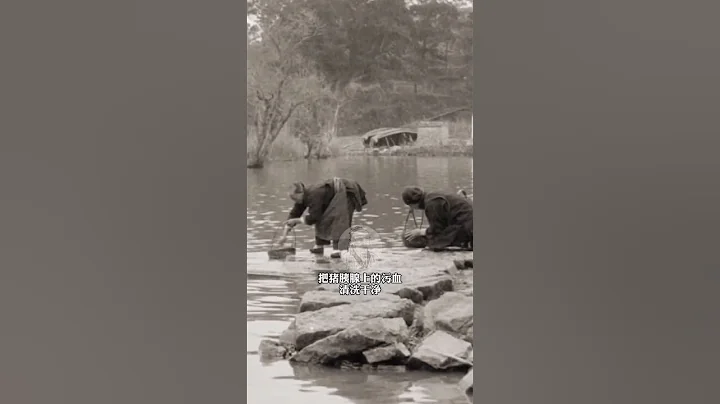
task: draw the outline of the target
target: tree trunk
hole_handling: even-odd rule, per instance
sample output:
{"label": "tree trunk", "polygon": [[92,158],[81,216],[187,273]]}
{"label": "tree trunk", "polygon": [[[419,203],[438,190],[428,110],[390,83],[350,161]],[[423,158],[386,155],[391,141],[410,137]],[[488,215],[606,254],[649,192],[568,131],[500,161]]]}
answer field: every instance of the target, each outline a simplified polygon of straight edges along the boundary
{"label": "tree trunk", "polygon": [[337,130],[339,115],[339,113],[343,104],[343,100],[342,99],[339,101],[337,101],[334,112],[332,120],[330,124],[330,131],[329,129],[330,141],[333,138],[337,137]]}
{"label": "tree trunk", "polygon": [[247,168],[252,169],[260,169],[264,167],[264,163],[262,160],[258,160],[254,158],[250,160],[248,160],[247,167]]}
{"label": "tree trunk", "polygon": [[262,112],[256,121],[257,143],[256,151],[251,155],[251,159],[248,162],[248,168],[262,168],[269,154],[272,145],[295,110],[302,103],[297,103],[290,106],[286,112],[282,112],[282,86],[275,93],[271,99],[265,99],[263,105]]}

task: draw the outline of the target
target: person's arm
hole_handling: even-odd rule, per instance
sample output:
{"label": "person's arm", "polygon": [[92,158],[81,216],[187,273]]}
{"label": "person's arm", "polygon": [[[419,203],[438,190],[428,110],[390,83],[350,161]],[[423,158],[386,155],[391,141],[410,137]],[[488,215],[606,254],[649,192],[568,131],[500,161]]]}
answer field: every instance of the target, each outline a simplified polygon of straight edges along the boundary
{"label": "person's arm", "polygon": [[324,210],[323,211],[325,194],[327,191],[327,187],[320,187],[311,191],[308,195],[308,199],[307,203],[308,207],[308,212],[304,219],[304,223],[307,225],[313,225],[317,223],[321,220],[323,216]]}
{"label": "person's arm", "polygon": [[295,203],[288,216],[288,219],[291,219],[300,218],[305,210],[306,210],[306,206],[305,204],[301,202],[302,203]]}
{"label": "person's arm", "polygon": [[358,192],[359,192],[361,206],[364,206],[368,204],[368,200],[367,199],[365,190],[363,189],[359,183],[357,183]]}

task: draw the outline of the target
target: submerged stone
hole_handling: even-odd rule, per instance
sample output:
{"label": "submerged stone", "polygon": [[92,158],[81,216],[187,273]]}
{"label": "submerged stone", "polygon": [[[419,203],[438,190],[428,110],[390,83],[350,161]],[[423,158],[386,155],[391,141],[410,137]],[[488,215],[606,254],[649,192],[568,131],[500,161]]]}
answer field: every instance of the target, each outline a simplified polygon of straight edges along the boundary
{"label": "submerged stone", "polygon": [[282,359],[286,357],[288,353],[288,349],[277,342],[271,340],[263,339],[260,343],[259,348],[258,348],[261,359],[266,360],[273,360]]}

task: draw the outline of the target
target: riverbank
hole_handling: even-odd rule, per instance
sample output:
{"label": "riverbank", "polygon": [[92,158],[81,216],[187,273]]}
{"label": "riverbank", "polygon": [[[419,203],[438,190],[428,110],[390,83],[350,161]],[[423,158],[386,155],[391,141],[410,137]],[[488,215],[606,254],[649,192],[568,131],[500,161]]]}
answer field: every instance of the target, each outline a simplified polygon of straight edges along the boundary
{"label": "riverbank", "polygon": [[472,253],[460,253],[448,253],[448,264],[444,269],[413,262],[413,267],[374,271],[390,275],[380,280],[380,289],[376,296],[370,293],[351,296],[339,294],[337,285],[322,283],[314,290],[306,292],[302,297],[294,320],[277,340],[262,339],[259,350],[264,361],[287,360],[298,366],[316,365],[373,372],[427,370],[439,372],[468,372],[458,386],[466,394],[472,395],[473,329],[473,282]]}
{"label": "riverbank", "polygon": [[[463,139],[454,139],[447,144],[430,146],[410,145],[368,149],[363,147],[360,140],[355,137],[341,137],[334,140],[328,148],[326,158],[333,158],[349,156],[390,156],[443,157],[454,157],[458,156],[473,157],[473,144]],[[289,161],[297,161],[306,159],[306,146],[297,139],[286,136],[280,136],[272,146],[266,162]]]}
{"label": "riverbank", "polygon": [[345,155],[394,156],[439,157],[454,157],[456,156],[473,157],[473,145],[464,143],[457,142],[443,145],[431,146],[396,146],[384,148],[379,148],[363,150],[351,151],[346,152]]}

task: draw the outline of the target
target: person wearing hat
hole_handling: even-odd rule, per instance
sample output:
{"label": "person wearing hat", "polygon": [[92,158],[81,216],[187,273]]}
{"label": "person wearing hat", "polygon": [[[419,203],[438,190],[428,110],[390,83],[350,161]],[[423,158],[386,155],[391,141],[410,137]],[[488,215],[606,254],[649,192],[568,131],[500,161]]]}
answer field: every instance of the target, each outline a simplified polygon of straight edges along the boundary
{"label": "person wearing hat", "polygon": [[[289,214],[285,224],[290,227],[303,224],[315,227],[315,245],[309,251],[314,254],[324,254],[324,247],[332,244],[331,258],[341,258],[341,250],[346,250],[349,246],[340,244],[341,237],[352,225],[352,219],[355,211],[360,212],[367,203],[365,191],[356,181],[336,177],[318,184],[307,186],[301,182],[294,183],[290,195],[294,205]],[[350,244],[348,239],[343,244]],[[307,215],[302,216],[307,209]]]}
{"label": "person wearing hat", "polygon": [[436,251],[444,250],[450,247],[458,247],[472,250],[473,230],[473,209],[471,201],[465,196],[450,193],[434,192],[426,192],[418,186],[409,186],[402,191],[402,201],[412,209],[423,210],[430,224],[427,228],[410,230],[403,236],[409,244],[415,244],[418,239],[423,237],[427,239],[427,248]]}

